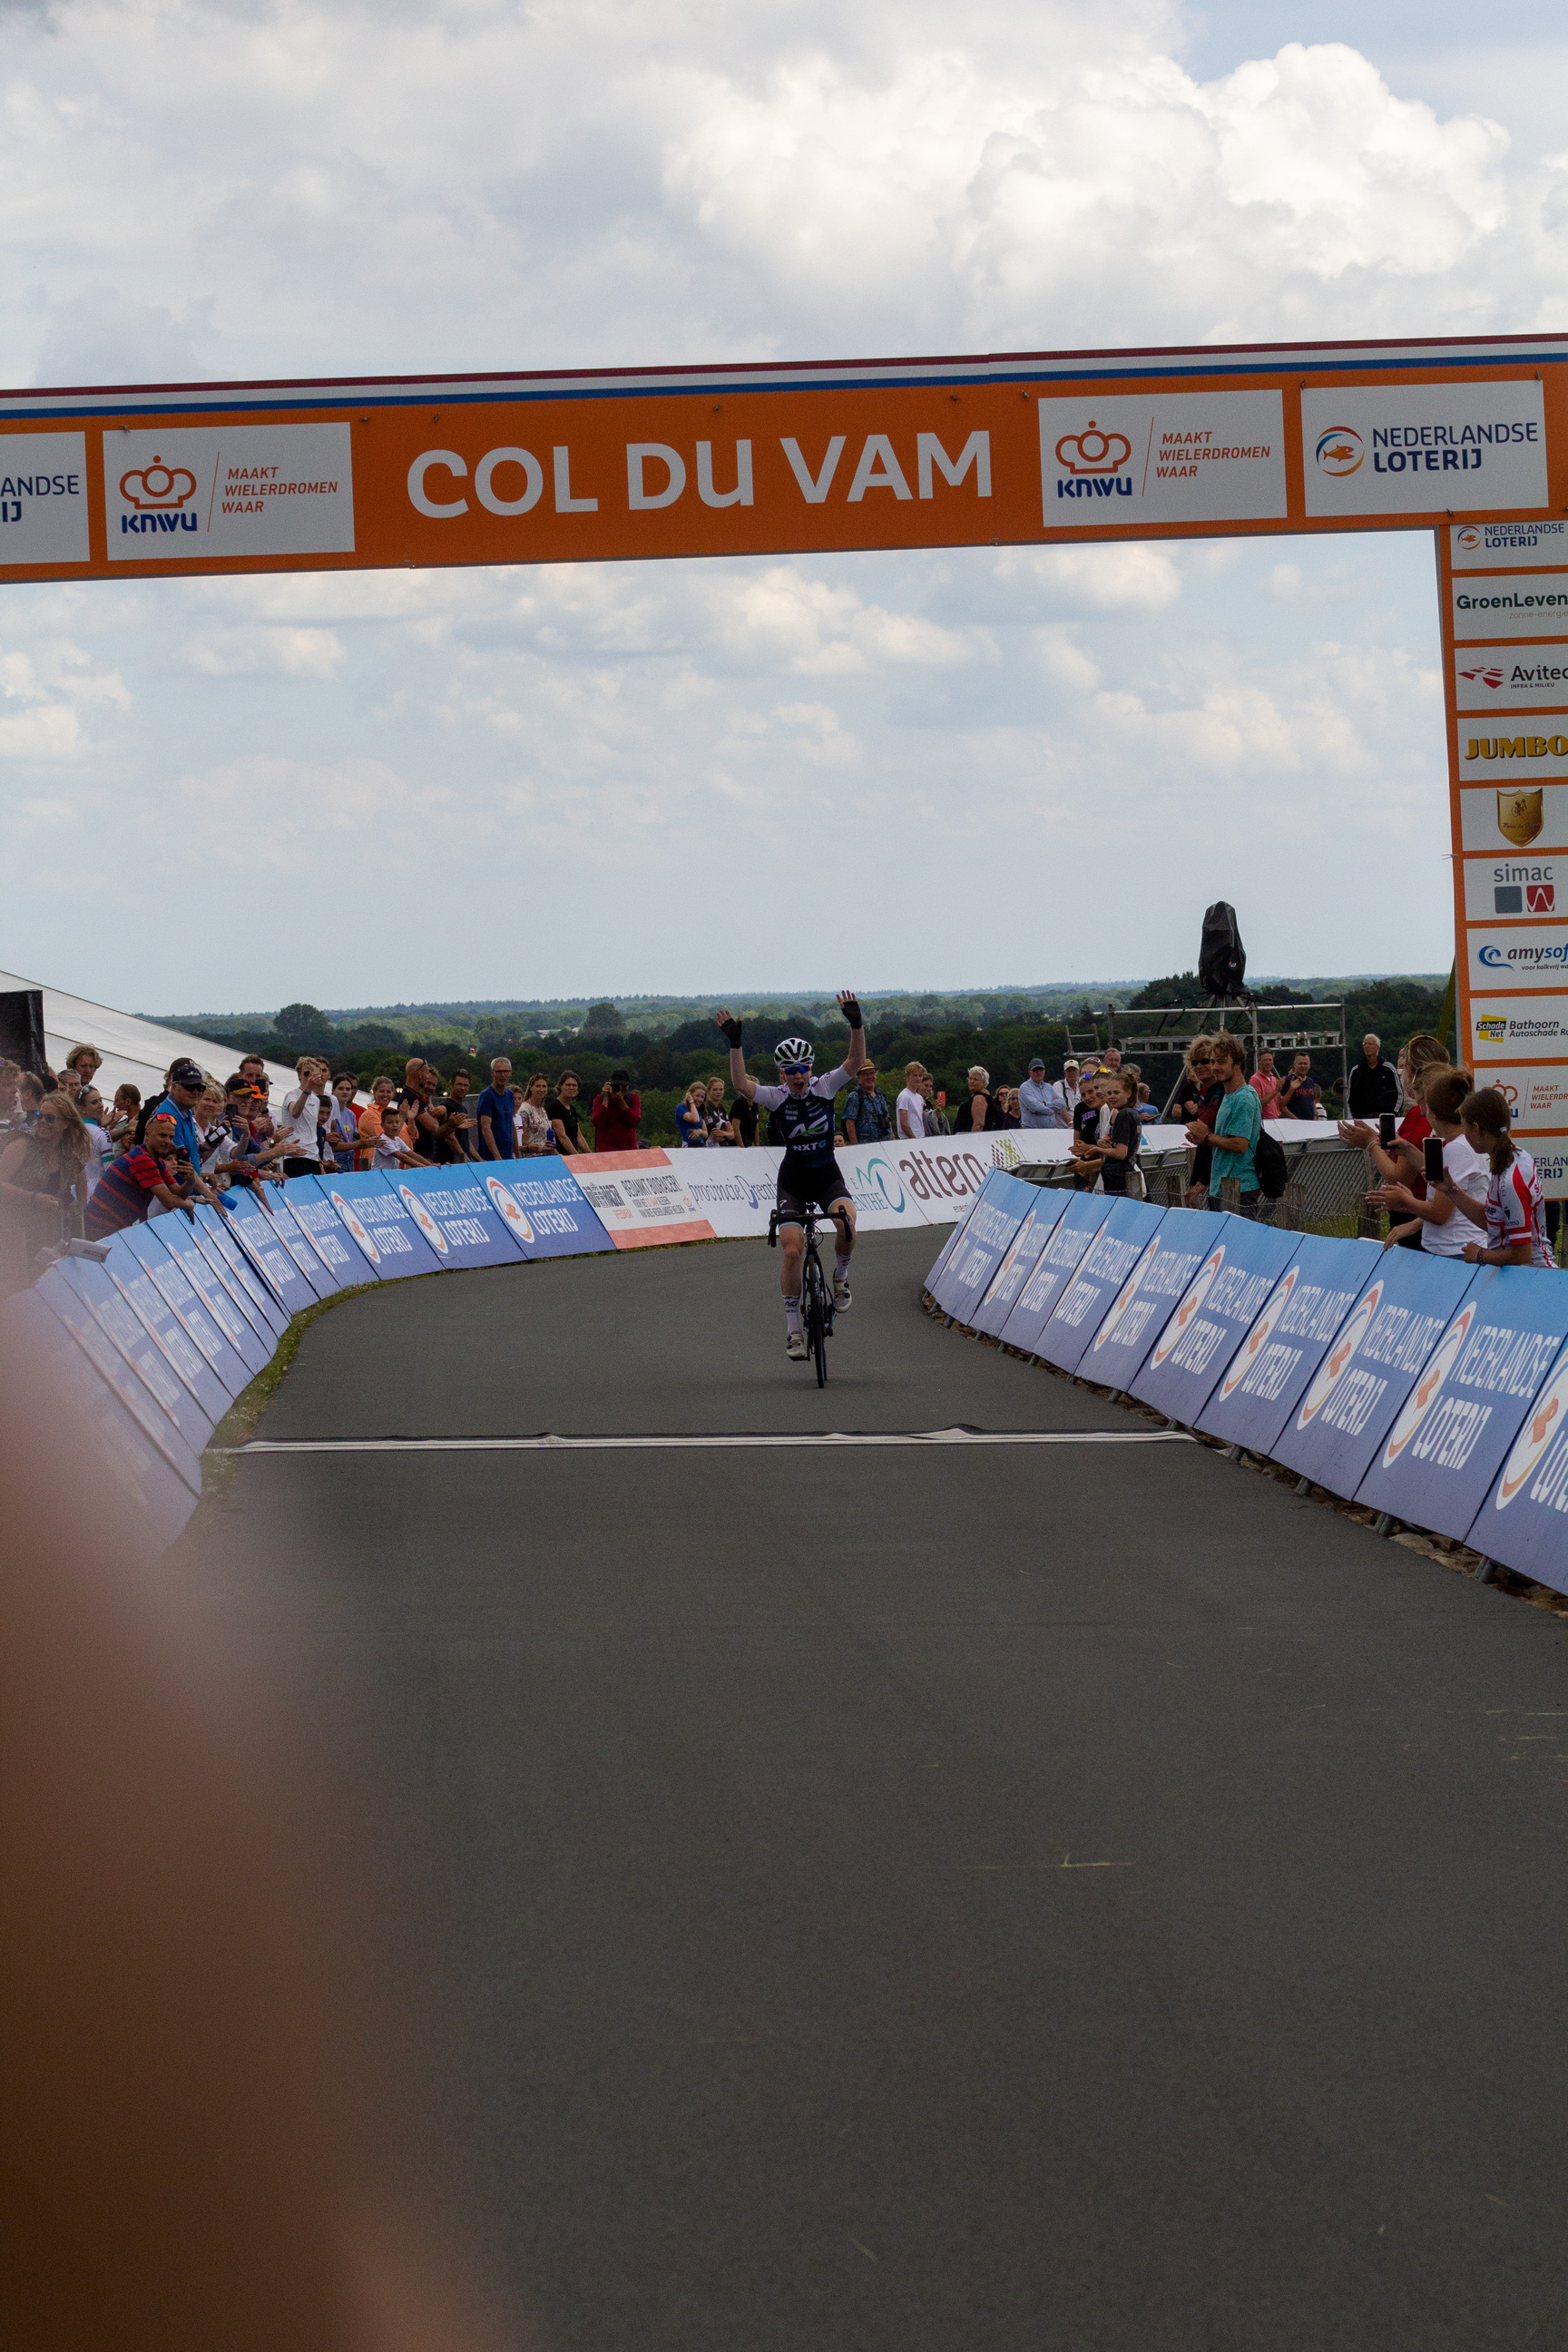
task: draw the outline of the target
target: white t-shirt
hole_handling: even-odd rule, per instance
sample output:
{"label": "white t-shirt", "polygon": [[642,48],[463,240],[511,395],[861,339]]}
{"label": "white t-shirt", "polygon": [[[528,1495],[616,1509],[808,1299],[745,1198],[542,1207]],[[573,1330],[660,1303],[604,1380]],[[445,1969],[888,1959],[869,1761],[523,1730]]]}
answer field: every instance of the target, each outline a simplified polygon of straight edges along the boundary
{"label": "white t-shirt", "polygon": [[[924,1136],[925,1102],[923,1097],[911,1088],[906,1087],[897,1096],[895,1124],[898,1140]],[[903,1123],[907,1118],[908,1134]]]}
{"label": "white t-shirt", "polygon": [[299,1092],[287,1097],[283,1107],[283,1116],[278,1126],[278,1136],[284,1143],[286,1156],[316,1160],[320,1159],[319,1119],[321,1097],[302,1087]]}
{"label": "white t-shirt", "polygon": [[[1458,1191],[1478,1202],[1485,1201],[1490,1172],[1489,1160],[1471,1147],[1462,1134],[1444,1145],[1444,1173]],[[1456,1206],[1445,1223],[1422,1220],[1421,1243],[1425,1252],[1452,1257],[1461,1256],[1467,1243],[1485,1241],[1484,1234]]]}

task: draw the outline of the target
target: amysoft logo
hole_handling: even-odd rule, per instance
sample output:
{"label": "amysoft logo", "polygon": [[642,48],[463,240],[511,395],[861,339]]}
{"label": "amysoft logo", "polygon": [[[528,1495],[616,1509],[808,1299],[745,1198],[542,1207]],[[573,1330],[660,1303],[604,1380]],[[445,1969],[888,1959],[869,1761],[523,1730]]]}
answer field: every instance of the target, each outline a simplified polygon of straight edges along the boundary
{"label": "amysoft logo", "polygon": [[1436,1348],[1396,1419],[1384,1449],[1382,1466],[1390,1469],[1415,1435],[1441,1391],[1468,1334],[1477,1311],[1475,1302],[1467,1303]]}
{"label": "amysoft logo", "polygon": [[1568,1357],[1564,1358],[1537,1401],[1527,1423],[1520,1433],[1500,1475],[1494,1500],[1495,1507],[1500,1510],[1509,1506],[1526,1486],[1552,1441],[1568,1420]]}
{"label": "amysoft logo", "polygon": [[1488,689],[1494,692],[1501,687],[1504,677],[1502,667],[1493,665],[1489,665],[1481,667],[1467,669],[1459,671],[1460,677],[1468,683],[1484,685]]}
{"label": "amysoft logo", "polygon": [[1313,1380],[1304,1399],[1296,1425],[1299,1430],[1305,1430],[1316,1417],[1356,1353],[1376,1313],[1383,1296],[1384,1281],[1375,1282],[1356,1306]]}
{"label": "amysoft logo", "polygon": [[1157,1369],[1164,1362],[1202,1306],[1225,1258],[1225,1246],[1223,1243],[1216,1245],[1197,1273],[1154,1348],[1151,1360],[1152,1366]]}
{"label": "amysoft logo", "polygon": [[416,1225],[431,1246],[444,1258],[449,1254],[447,1240],[437,1222],[424,1206],[417,1195],[406,1185],[398,1185],[398,1192]]}
{"label": "amysoft logo", "polygon": [[145,467],[130,469],[120,478],[121,497],[139,511],[166,511],[184,508],[197,489],[196,478],[187,467],[167,467],[156,454]]}
{"label": "amysoft logo", "polygon": [[373,1265],[380,1265],[380,1253],[363,1224],[344,1195],[335,1188],[331,1192],[330,1198],[342,1223],[362,1251]]}
{"label": "amysoft logo", "polygon": [[1222,1386],[1222,1400],[1228,1399],[1240,1385],[1268,1341],[1296,1286],[1299,1268],[1292,1266],[1287,1270],[1237,1355]]}
{"label": "amysoft logo", "polygon": [[535,1237],[533,1229],[515,1197],[495,1174],[487,1174],[485,1178],[486,1188],[495,1207],[503,1219],[524,1242],[531,1244]]}
{"label": "amysoft logo", "polygon": [[1316,445],[1316,462],[1321,471],[1332,478],[1346,478],[1361,467],[1365,454],[1361,436],[1351,427],[1334,426],[1323,433]]}
{"label": "amysoft logo", "polygon": [[1091,1352],[1096,1352],[1111,1339],[1132,1301],[1158,1250],[1159,1244],[1157,1235],[1147,1245],[1103,1321],[1092,1342]]}
{"label": "amysoft logo", "polygon": [[1117,475],[1131,456],[1131,445],[1126,436],[1119,433],[1105,434],[1091,418],[1083,431],[1075,436],[1063,436],[1056,444],[1057,463],[1074,476],[1101,477]]}

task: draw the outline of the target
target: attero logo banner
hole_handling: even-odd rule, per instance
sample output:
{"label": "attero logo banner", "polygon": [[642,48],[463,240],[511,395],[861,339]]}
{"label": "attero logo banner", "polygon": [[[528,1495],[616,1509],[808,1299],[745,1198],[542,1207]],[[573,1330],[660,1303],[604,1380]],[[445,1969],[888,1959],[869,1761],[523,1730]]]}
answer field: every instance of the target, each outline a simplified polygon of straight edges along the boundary
{"label": "attero logo banner", "polygon": [[1515,855],[1486,859],[1466,858],[1463,866],[1466,913],[1472,921],[1496,918],[1547,918],[1559,914],[1568,915],[1568,857],[1522,856]]}
{"label": "attero logo banner", "polygon": [[[1526,646],[1483,645],[1456,649],[1452,656],[1457,709],[1461,712],[1505,713],[1515,709],[1568,709],[1568,651],[1560,644]],[[1479,738],[1499,730],[1477,727],[1474,731]],[[1506,724],[1502,730],[1512,739],[1519,730]]]}
{"label": "attero logo banner", "polygon": [[1471,989],[1495,989],[1503,984],[1516,990],[1536,986],[1550,989],[1568,986],[1568,926],[1543,922],[1510,929],[1469,929],[1466,934],[1468,975]]}
{"label": "attero logo banner", "polygon": [[86,436],[80,433],[0,434],[0,567],[87,562],[90,554],[86,489]]}
{"label": "attero logo banner", "polygon": [[1540,509],[1549,503],[1542,385],[1533,376],[1527,382],[1310,388],[1300,394],[1306,509],[1309,517],[1415,513],[1484,504],[1498,509]]}
{"label": "attero logo banner", "polygon": [[187,562],[194,559],[273,557],[353,551],[355,544],[351,427],[344,422],[220,427],[109,431],[102,436],[108,555],[110,562]]}
{"label": "attero logo banner", "polygon": [[1568,617],[1568,572],[1541,575],[1480,575],[1455,577],[1450,583],[1453,635],[1457,641],[1489,639],[1510,634],[1521,638],[1560,634]]}
{"label": "attero logo banner", "polygon": [[1452,526],[1449,532],[1450,563],[1455,572],[1568,566],[1568,526],[1563,520],[1523,522],[1500,520]]}
{"label": "attero logo banner", "polygon": [[1084,400],[1079,395],[1042,397],[1039,413],[1044,525],[1048,530],[1081,530],[1085,526],[1283,518],[1288,510],[1283,456],[1282,402],[1278,391],[1258,390]]}

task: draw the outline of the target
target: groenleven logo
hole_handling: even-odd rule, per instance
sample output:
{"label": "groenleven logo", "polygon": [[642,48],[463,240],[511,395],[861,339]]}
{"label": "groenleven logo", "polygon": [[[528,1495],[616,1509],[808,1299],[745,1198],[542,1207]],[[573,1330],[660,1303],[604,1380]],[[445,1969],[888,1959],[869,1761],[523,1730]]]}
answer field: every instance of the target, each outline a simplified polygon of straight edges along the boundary
{"label": "groenleven logo", "polygon": [[1229,1398],[1246,1377],[1266,1344],[1296,1285],[1299,1269],[1293,1265],[1288,1268],[1233,1362],[1221,1389],[1222,1401]]}
{"label": "groenleven logo", "polygon": [[1149,1242],[1103,1321],[1091,1344],[1091,1352],[1097,1351],[1113,1337],[1117,1328],[1132,1301],[1159,1246],[1159,1239],[1157,1235]]}
{"label": "groenleven logo", "polygon": [[342,1222],[358,1245],[373,1265],[379,1265],[382,1255],[349,1201],[334,1187],[329,1195]]}
{"label": "groenleven logo", "polygon": [[1568,1415],[1568,1358],[1564,1359],[1534,1404],[1530,1418],[1517,1438],[1500,1476],[1493,1505],[1500,1510],[1508,1507],[1525,1487],[1555,1434],[1562,1429]]}
{"label": "groenleven logo", "polygon": [[1298,1430],[1305,1430],[1316,1416],[1357,1351],[1380,1305],[1384,1285],[1379,1278],[1357,1304],[1308,1390],[1296,1423]]}
{"label": "groenleven logo", "polygon": [[1316,446],[1316,461],[1321,472],[1337,478],[1346,477],[1356,471],[1363,462],[1365,453],[1361,435],[1352,428],[1335,425],[1321,434]]}
{"label": "groenleven logo", "polygon": [[492,1173],[487,1173],[484,1181],[493,1203],[503,1219],[531,1244],[534,1239],[534,1231],[516,1198],[500,1179]]}
{"label": "groenleven logo", "polygon": [[1150,1360],[1152,1367],[1159,1368],[1175,1347],[1188,1325],[1200,1308],[1225,1258],[1225,1244],[1217,1244],[1197,1273],[1154,1348]]}
{"label": "groenleven logo", "polygon": [[166,467],[156,454],[145,467],[129,469],[120,479],[120,495],[139,511],[163,511],[183,509],[197,488],[196,478],[187,467]]}
{"label": "groenleven logo", "polygon": [[1131,456],[1131,445],[1126,436],[1119,433],[1105,434],[1091,417],[1084,430],[1076,436],[1065,435],[1056,444],[1057,462],[1073,475],[1087,476],[1116,475]]}
{"label": "groenleven logo", "polygon": [[1384,1453],[1382,1467],[1388,1470],[1409,1444],[1437,1397],[1458,1355],[1478,1311],[1474,1301],[1466,1304],[1438,1345],[1394,1424]]}
{"label": "groenleven logo", "polygon": [[416,1226],[434,1249],[442,1256],[449,1255],[448,1245],[437,1222],[424,1206],[416,1193],[406,1184],[399,1184],[397,1191]]}

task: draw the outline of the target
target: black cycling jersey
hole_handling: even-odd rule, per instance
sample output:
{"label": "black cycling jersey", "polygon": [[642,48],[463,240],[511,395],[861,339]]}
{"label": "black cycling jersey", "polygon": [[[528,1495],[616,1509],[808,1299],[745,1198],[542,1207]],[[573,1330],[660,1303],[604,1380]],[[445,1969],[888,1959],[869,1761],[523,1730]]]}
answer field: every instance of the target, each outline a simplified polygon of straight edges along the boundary
{"label": "black cycling jersey", "polygon": [[756,1087],[756,1104],[773,1112],[773,1128],[784,1146],[786,1155],[781,1177],[793,1169],[802,1171],[827,1167],[835,1158],[835,1097],[850,1076],[847,1067],[813,1079],[806,1094],[797,1097],[784,1086]]}

